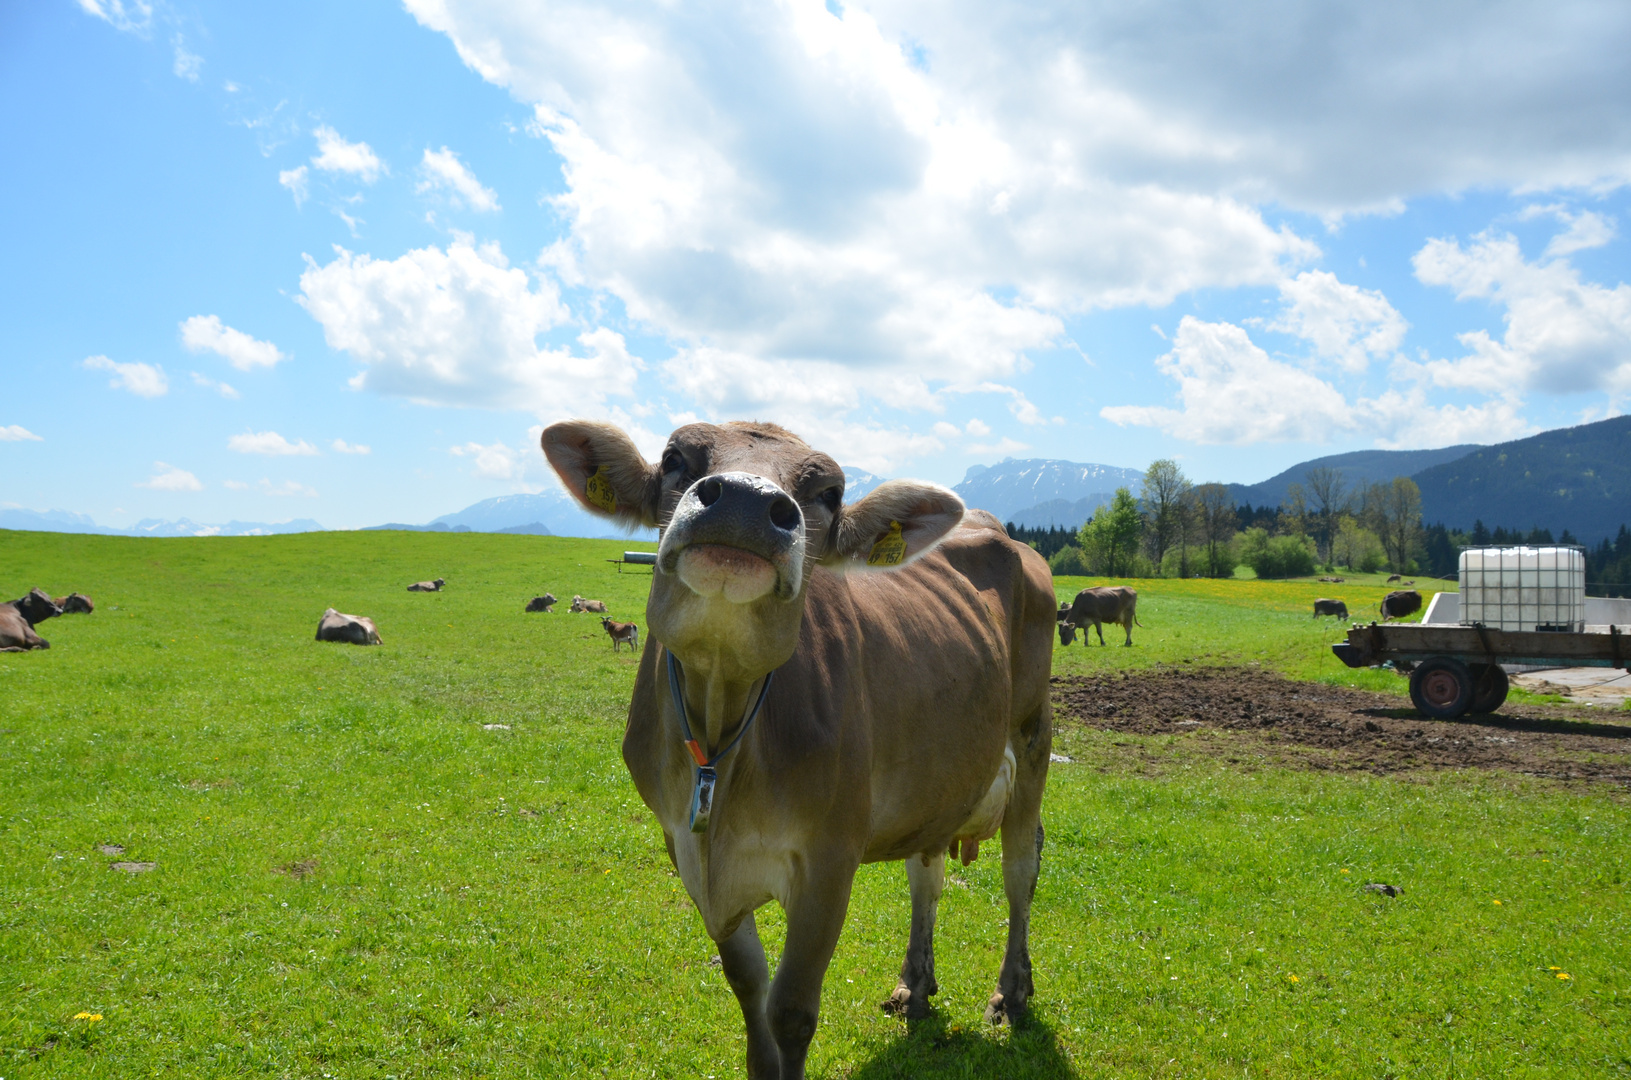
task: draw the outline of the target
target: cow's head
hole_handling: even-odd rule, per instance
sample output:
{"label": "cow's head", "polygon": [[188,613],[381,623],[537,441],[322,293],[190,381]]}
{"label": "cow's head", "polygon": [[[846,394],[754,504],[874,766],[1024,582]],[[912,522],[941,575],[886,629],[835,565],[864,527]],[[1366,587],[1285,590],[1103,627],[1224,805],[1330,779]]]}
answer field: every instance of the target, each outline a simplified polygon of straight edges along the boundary
{"label": "cow's head", "polygon": [[790,432],[768,423],[689,424],[673,431],[658,463],[648,463],[621,429],[599,422],[569,421],[549,426],[542,435],[542,449],[568,490],[590,511],[632,527],[658,527],[662,535],[647,613],[649,631],[685,663],[701,662],[731,679],[754,679],[783,664],[795,650],[807,587],[814,564],[840,570],[887,570],[899,567],[931,548],[960,522],[965,507],[955,493],[934,484],[900,480],[886,482],[854,504],[844,504],[844,475],[837,463]]}
{"label": "cow's head", "polygon": [[23,597],[11,602],[29,625],[33,626],[47,619],[61,615],[63,611],[47,593],[37,587]]}

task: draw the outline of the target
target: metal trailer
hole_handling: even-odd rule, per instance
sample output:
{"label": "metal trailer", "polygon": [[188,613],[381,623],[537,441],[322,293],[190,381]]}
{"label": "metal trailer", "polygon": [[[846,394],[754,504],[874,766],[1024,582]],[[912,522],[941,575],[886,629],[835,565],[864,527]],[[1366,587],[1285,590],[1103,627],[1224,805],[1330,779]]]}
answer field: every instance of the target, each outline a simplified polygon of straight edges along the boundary
{"label": "metal trailer", "polygon": [[623,572],[623,566],[643,566],[652,567],[654,572],[657,556],[655,552],[624,551],[622,559],[609,559],[605,561],[615,564],[619,573]]}
{"label": "metal trailer", "polygon": [[1493,713],[1505,700],[1510,686],[1504,665],[1631,668],[1631,643],[1617,625],[1610,625],[1602,632],[1505,631],[1476,626],[1372,623],[1352,626],[1345,641],[1331,645],[1333,653],[1349,667],[1360,668],[1391,661],[1397,669],[1410,675],[1409,695],[1420,713],[1438,719],[1455,719],[1467,713]]}

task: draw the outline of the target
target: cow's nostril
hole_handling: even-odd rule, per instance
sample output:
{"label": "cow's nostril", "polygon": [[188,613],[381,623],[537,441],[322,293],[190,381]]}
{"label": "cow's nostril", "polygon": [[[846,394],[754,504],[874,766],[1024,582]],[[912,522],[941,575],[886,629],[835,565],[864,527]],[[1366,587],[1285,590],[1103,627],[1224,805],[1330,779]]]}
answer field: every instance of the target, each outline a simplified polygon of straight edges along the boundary
{"label": "cow's nostril", "polygon": [[772,501],[769,511],[769,515],[772,522],[776,527],[784,531],[794,531],[801,523],[801,517],[797,504],[787,497],[781,496]]}
{"label": "cow's nostril", "polygon": [[718,477],[709,477],[704,479],[698,484],[697,495],[699,500],[704,507],[712,506],[720,497],[723,492],[723,483]]}

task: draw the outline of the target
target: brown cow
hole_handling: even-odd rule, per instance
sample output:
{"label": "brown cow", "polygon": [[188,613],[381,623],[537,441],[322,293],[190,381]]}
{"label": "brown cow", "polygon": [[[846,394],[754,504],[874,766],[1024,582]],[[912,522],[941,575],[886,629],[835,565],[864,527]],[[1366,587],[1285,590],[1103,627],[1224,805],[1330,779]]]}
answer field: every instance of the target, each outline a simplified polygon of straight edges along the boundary
{"label": "brown cow", "polygon": [[530,613],[535,612],[550,613],[553,605],[558,602],[556,597],[547,592],[543,595],[535,597],[526,604],[524,611]]}
{"label": "brown cow", "polygon": [[604,601],[586,599],[579,595],[575,595],[568,611],[572,613],[592,612],[604,614],[609,611]]}
{"label": "brown cow", "polygon": [[1122,625],[1127,636],[1124,645],[1131,646],[1131,630],[1134,624],[1142,626],[1136,616],[1137,591],[1130,586],[1086,588],[1080,591],[1073,601],[1066,622],[1082,631],[1084,647],[1088,642],[1088,628],[1096,628],[1102,645],[1106,645],[1101,624]]}
{"label": "brown cow", "polygon": [[32,627],[45,620],[62,615],[64,611],[49,595],[36,586],[27,595],[7,603]]}
{"label": "brown cow", "polygon": [[65,597],[55,598],[54,602],[61,610],[63,615],[78,613],[88,614],[94,612],[94,605],[90,598],[78,592],[74,592]]}
{"label": "brown cow", "polygon": [[433,581],[423,581],[414,583],[407,587],[407,591],[434,592],[440,592],[445,583],[444,579],[438,578]]}
{"label": "brown cow", "polygon": [[14,602],[0,603],[0,652],[21,652],[37,649],[49,648],[49,642],[39,637],[17,608]]}
{"label": "brown cow", "polygon": [[611,638],[615,653],[619,649],[620,645],[626,643],[633,649],[637,649],[639,645],[639,629],[637,625],[631,622],[618,622],[603,616],[601,623]]}
{"label": "brown cow", "polygon": [[1313,617],[1328,616],[1334,616],[1344,619],[1349,618],[1349,613],[1344,601],[1335,599],[1321,598],[1315,600],[1313,604]]}
{"label": "brown cow", "polygon": [[316,641],[330,641],[363,645],[381,645],[382,641],[372,619],[340,613],[330,606],[323,614],[316,636]]}
{"label": "brown cow", "polygon": [[1422,597],[1419,591],[1413,590],[1397,590],[1387,594],[1381,602],[1380,608],[1384,621],[1406,617],[1422,608]]}
{"label": "brown cow", "polygon": [[1390,575],[1384,582],[1390,584],[1402,582],[1402,575],[1396,573]]}
{"label": "brown cow", "polygon": [[[846,507],[840,466],[786,430],[765,423],[691,424],[674,431],[658,464],[647,464],[630,438],[608,424],[572,420],[546,428],[541,445],[566,487],[592,512],[629,526],[663,528],[647,609],[648,633],[631,703],[622,752],[637,789],[662,826],[668,853],[700,914],[745,1017],[749,1076],[799,1079],[817,1022],[822,980],[841,932],[855,871],[864,862],[905,859],[914,915],[900,981],[886,1007],[921,1017],[935,991],[932,936],[948,850],[973,858],[977,843],[1002,830],[1003,878],[1009,906],[1006,954],[987,1016],[997,1022],[1022,1015],[1032,991],[1027,928],[1041,851],[1040,806],[1052,743],[1049,683],[1054,602],[1048,565],[1034,550],[1009,539],[998,522],[937,485],[893,479]],[[774,898],[787,914],[787,935],[772,982],[753,911]]]}

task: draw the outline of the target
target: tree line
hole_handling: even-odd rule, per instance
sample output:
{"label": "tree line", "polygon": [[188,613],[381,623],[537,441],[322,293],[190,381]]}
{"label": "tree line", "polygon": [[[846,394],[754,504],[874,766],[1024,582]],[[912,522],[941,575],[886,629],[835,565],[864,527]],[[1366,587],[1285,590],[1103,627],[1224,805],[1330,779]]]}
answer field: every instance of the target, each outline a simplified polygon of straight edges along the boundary
{"label": "tree line", "polygon": [[[1240,565],[1249,565],[1260,578],[1286,578],[1340,570],[1369,573],[1384,569],[1401,574],[1452,578],[1457,574],[1460,549],[1470,546],[1577,543],[1566,529],[1555,539],[1550,529],[1490,529],[1479,520],[1470,531],[1423,525],[1420,488],[1408,477],[1351,486],[1337,469],[1322,466],[1309,470],[1278,506],[1235,505],[1225,484],[1193,484],[1174,460],[1161,458],[1146,469],[1140,497],[1124,486],[1080,528],[1027,528],[1008,523],[1009,535],[1034,547],[1047,558],[1055,574],[1113,577],[1231,577]],[[1623,525],[1617,538],[1586,550],[1587,578],[1596,593],[1631,596],[1631,532]]]}

